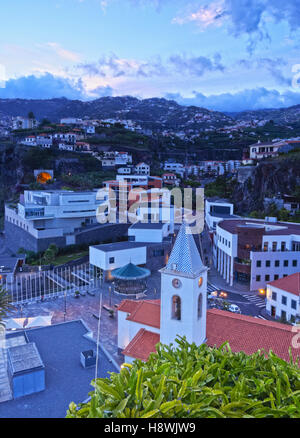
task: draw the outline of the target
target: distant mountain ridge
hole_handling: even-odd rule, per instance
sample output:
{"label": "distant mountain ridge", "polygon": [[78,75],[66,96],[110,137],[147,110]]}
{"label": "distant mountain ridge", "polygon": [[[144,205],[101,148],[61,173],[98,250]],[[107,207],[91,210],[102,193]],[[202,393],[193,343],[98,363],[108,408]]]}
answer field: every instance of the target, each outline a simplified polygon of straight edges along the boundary
{"label": "distant mountain ridge", "polygon": [[183,106],[174,101],[161,98],[140,99],[129,96],[120,97],[104,97],[90,101],[71,100],[64,98],[58,98],[43,100],[17,99],[0,99],[0,116],[26,116],[32,110],[38,120],[45,118],[57,123],[61,118],[68,117],[105,119],[110,118],[123,120],[130,119],[139,123],[142,127],[157,130],[169,129],[176,130],[215,128],[233,125],[238,121],[261,120],[271,120],[280,124],[295,123],[300,121],[300,104],[289,108],[259,110],[234,113],[224,113],[195,106]]}

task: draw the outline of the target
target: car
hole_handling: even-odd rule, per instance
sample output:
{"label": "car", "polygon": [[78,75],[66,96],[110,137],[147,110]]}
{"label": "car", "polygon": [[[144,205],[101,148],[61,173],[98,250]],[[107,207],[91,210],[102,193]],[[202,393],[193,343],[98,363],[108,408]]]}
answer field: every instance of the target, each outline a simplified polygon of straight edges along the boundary
{"label": "car", "polygon": [[241,313],[241,309],[236,305],[235,304],[231,304],[228,309],[230,312],[235,313],[239,313],[239,314]]}
{"label": "car", "polygon": [[220,298],[227,298],[228,296],[227,292],[223,291],[221,291],[219,295]]}

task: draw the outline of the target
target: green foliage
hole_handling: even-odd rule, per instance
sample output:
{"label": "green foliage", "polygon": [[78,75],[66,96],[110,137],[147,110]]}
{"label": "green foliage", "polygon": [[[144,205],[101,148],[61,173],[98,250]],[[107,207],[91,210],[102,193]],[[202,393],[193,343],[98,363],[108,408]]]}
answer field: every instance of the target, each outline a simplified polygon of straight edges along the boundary
{"label": "green foliage", "polygon": [[101,378],[91,382],[95,388],[88,403],[77,405],[71,402],[66,418],[290,418],[300,418],[300,381],[298,363],[287,363],[271,352],[266,356],[260,351],[249,356],[242,352],[233,354],[228,344],[217,349],[202,345],[198,348],[195,344],[189,345],[184,338],[176,341],[178,345],[176,349],[161,345],[157,345],[157,354],[151,354],[147,363],[137,360],[132,364],[126,364],[119,373],[111,373],[110,378]]}
{"label": "green foliage", "polygon": [[218,176],[214,182],[210,183],[205,186],[205,196],[208,197],[214,197],[216,196],[222,198],[227,198],[231,199],[234,189],[237,183],[238,182],[234,179],[228,178],[225,176]]}
{"label": "green foliage", "polygon": [[14,309],[14,305],[13,307],[11,303],[11,298],[9,294],[4,290],[2,286],[0,286],[0,321],[2,321],[7,315],[10,311]]}
{"label": "green foliage", "polygon": [[56,245],[55,244],[51,244],[45,252],[43,256],[43,262],[46,264],[51,264],[54,262],[57,255],[59,251]]}

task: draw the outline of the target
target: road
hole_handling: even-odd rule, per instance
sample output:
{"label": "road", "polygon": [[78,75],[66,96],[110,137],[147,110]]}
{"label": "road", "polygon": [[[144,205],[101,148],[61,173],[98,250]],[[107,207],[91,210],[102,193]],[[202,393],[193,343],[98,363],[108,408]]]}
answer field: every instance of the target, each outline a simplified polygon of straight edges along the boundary
{"label": "road", "polygon": [[261,315],[261,311],[265,308],[265,299],[258,296],[247,294],[241,294],[230,292],[225,289],[221,289],[209,283],[208,284],[208,293],[218,290],[217,291],[223,290],[227,293],[227,297],[225,301],[229,302],[231,304],[236,304],[241,310],[242,314],[251,316],[262,319],[267,319],[266,317]]}

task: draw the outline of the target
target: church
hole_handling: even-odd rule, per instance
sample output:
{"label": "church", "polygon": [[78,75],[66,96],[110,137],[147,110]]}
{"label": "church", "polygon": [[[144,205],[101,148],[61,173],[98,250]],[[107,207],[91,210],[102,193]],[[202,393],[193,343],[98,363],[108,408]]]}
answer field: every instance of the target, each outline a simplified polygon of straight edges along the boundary
{"label": "church", "polygon": [[227,341],[233,352],[243,351],[247,354],[252,354],[259,350],[272,351],[287,362],[290,358],[289,352],[290,348],[294,360],[300,356],[300,337],[299,330],[295,327],[275,322],[215,309],[207,309],[207,284],[208,268],[203,264],[192,233],[187,224],[182,224],[166,266],[161,271],[161,299],[137,301],[127,299],[122,301],[118,308],[118,349],[123,354],[126,363],[130,363],[136,359],[146,361],[151,353],[156,351],[155,347],[160,342],[167,345],[174,344],[177,336],[185,336],[188,342],[198,345],[205,343],[211,347],[218,347]]}

